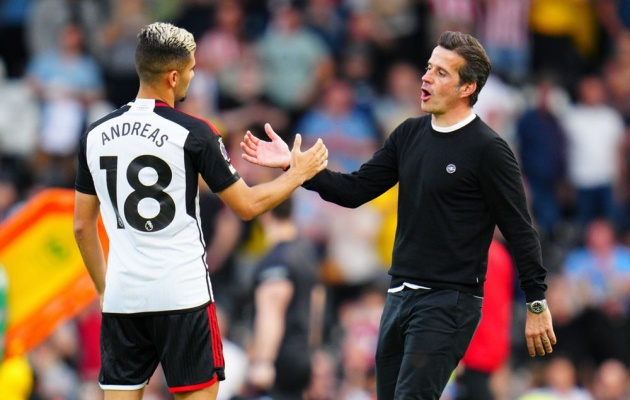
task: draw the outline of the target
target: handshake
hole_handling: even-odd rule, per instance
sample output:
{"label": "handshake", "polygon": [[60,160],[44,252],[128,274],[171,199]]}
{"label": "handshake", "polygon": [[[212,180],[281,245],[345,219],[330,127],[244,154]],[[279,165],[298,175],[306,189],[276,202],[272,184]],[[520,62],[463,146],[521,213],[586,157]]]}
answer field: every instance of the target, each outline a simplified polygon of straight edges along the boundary
{"label": "handshake", "polygon": [[275,132],[268,122],[265,126],[265,132],[271,141],[265,141],[258,138],[251,133],[251,131],[247,131],[243,140],[240,145],[243,152],[242,158],[251,163],[262,166],[276,168],[281,168],[286,171],[290,168],[291,172],[302,178],[302,182],[306,181],[310,179],[319,172],[327,168],[328,162],[328,151],[322,140],[318,139],[316,143],[310,148],[302,153],[301,148],[302,139],[300,134],[296,134],[293,147],[291,151],[287,145]]}

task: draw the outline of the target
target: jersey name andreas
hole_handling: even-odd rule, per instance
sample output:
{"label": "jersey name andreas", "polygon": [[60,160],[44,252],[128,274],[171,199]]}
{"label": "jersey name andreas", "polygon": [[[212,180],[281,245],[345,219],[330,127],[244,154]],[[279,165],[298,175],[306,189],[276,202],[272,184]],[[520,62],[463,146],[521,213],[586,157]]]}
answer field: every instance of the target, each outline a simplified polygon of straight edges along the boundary
{"label": "jersey name andreas", "polygon": [[160,128],[152,128],[152,125],[148,123],[134,122],[126,122],[110,126],[109,131],[101,131],[101,138],[103,146],[116,139],[121,138],[135,136],[143,137],[153,142],[158,147],[162,147],[168,139],[168,135],[164,134],[160,134]]}

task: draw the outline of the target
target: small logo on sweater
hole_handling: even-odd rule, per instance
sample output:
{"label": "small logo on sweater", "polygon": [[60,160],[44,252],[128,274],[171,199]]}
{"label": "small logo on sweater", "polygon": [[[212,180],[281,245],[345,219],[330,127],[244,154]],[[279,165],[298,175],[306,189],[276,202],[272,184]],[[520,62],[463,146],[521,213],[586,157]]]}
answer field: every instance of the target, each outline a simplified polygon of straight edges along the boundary
{"label": "small logo on sweater", "polygon": [[448,164],[446,168],[447,173],[451,174],[455,172],[456,170],[456,166],[453,164]]}

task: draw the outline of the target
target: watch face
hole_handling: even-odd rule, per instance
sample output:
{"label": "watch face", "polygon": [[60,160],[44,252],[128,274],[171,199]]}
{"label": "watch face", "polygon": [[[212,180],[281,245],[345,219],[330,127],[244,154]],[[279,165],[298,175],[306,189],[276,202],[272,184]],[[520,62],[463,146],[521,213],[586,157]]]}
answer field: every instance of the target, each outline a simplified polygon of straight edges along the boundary
{"label": "watch face", "polygon": [[530,307],[532,312],[537,313],[537,314],[543,312],[544,310],[544,303],[541,301],[535,301],[531,303]]}

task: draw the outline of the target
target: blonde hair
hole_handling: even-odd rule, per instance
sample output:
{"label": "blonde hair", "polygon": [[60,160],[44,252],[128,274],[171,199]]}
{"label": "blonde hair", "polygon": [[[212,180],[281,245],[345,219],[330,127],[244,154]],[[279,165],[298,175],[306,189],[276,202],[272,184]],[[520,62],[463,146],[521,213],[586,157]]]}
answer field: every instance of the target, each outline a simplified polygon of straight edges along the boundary
{"label": "blonde hair", "polygon": [[174,70],[180,70],[187,65],[191,56],[196,49],[196,45],[193,35],[185,29],[177,27],[169,23],[159,22],[155,22],[143,28],[138,35],[138,43],[135,56],[136,66],[137,73],[142,81],[152,81],[158,74]]}

